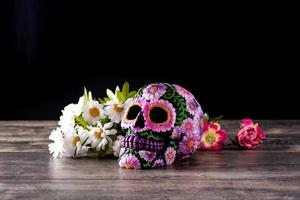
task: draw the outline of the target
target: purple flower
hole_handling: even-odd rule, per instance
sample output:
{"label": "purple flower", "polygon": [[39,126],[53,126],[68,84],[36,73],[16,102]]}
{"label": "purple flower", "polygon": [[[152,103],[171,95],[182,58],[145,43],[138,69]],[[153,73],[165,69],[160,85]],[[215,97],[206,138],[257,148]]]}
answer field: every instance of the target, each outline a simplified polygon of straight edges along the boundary
{"label": "purple flower", "polygon": [[203,113],[196,115],[194,118],[195,129],[194,130],[194,134],[197,136],[201,139],[202,133],[203,133],[204,123]]}
{"label": "purple flower", "polygon": [[155,152],[143,150],[139,151],[139,154],[141,158],[148,162],[152,162],[156,157],[157,153]]}
{"label": "purple flower", "polygon": [[176,126],[176,128],[175,126],[172,132],[172,133],[171,137],[170,135],[171,139],[179,139],[181,135],[182,131],[181,127]]}
{"label": "purple flower", "polygon": [[174,148],[170,147],[168,147],[165,153],[166,164],[169,165],[171,165],[174,161],[176,157],[176,150]]}
{"label": "purple flower", "polygon": [[156,159],[153,165],[153,167],[163,167],[164,165],[164,163],[162,159],[158,159],[157,161]]}
{"label": "purple flower", "polygon": [[143,91],[143,97],[148,100],[152,100],[159,99],[166,91],[166,86],[164,84],[160,83],[154,83],[156,84],[151,84],[146,87]]}
{"label": "purple flower", "polygon": [[188,118],[184,120],[181,126],[182,131],[184,134],[193,133],[193,132],[195,128],[195,123],[193,119],[189,118]]}
{"label": "purple flower", "polygon": [[193,98],[189,99],[187,99],[186,102],[187,109],[190,114],[193,115],[197,115],[198,113],[202,113],[202,110],[200,104]]}
{"label": "purple flower", "polygon": [[123,155],[120,159],[119,164],[120,167],[128,169],[140,169],[141,165],[139,160],[138,159],[138,158],[131,154],[127,154]]}
{"label": "purple flower", "polygon": [[[160,132],[164,132],[168,131],[172,129],[175,123],[176,115],[175,110],[171,103],[170,103],[166,100],[155,100],[144,105],[144,111],[143,113],[145,121],[145,124],[147,128],[153,131]],[[165,112],[165,115],[166,119],[165,119],[161,122],[157,122],[154,115],[153,117],[152,114],[153,109],[158,109],[161,111]]]}
{"label": "purple flower", "polygon": [[178,85],[174,84],[173,85],[178,93],[187,100],[188,99],[190,99],[195,98],[193,96],[189,91],[182,87]]}
{"label": "purple flower", "polygon": [[188,134],[184,136],[182,141],[179,144],[179,149],[180,153],[185,154],[183,155],[190,154],[191,154],[196,151],[197,148],[199,143],[199,139],[196,135],[189,133],[191,134]]}

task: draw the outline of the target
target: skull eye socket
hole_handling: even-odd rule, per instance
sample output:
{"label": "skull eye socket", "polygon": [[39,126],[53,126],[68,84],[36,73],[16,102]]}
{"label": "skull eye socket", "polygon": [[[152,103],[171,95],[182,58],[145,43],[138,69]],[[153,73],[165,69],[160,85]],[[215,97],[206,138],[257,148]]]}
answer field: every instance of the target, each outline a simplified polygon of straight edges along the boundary
{"label": "skull eye socket", "polygon": [[174,126],[176,118],[176,115],[175,110],[173,106],[169,101],[160,99],[162,100],[158,100],[146,103],[143,107],[143,113],[145,121],[145,124],[146,128],[152,131],[157,132],[166,132],[171,130]]}
{"label": "skull eye socket", "polygon": [[127,112],[126,119],[128,120],[132,120],[136,119],[137,116],[141,110],[141,106],[137,104],[133,104],[128,110]]}
{"label": "skull eye socket", "polygon": [[154,123],[159,124],[166,123],[164,122],[168,121],[169,117],[169,113],[164,108],[160,107],[157,107],[155,106],[151,108],[149,115],[150,120]]}

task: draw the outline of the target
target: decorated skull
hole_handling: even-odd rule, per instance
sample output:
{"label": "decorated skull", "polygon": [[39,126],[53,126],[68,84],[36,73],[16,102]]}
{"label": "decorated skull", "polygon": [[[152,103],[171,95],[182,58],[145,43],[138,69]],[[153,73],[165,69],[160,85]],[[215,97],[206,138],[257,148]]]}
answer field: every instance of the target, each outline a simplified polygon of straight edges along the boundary
{"label": "decorated skull", "polygon": [[141,169],[166,166],[172,164],[175,160],[180,159],[180,160],[189,158],[196,150],[201,139],[203,124],[203,112],[199,104],[191,93],[182,87],[174,84],[162,83],[154,83],[141,88],[134,99],[132,104],[128,106],[121,123],[122,128],[126,131],[126,135],[122,141],[122,147],[119,159],[119,166],[129,169]]}

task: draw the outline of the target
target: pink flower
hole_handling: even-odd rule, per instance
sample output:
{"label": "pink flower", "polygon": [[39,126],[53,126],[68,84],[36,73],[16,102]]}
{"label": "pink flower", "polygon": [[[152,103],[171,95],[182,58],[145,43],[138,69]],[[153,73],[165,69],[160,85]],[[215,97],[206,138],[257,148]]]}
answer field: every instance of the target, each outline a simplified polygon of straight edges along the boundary
{"label": "pink flower", "polygon": [[128,169],[140,169],[141,165],[139,160],[138,159],[138,158],[131,154],[127,154],[123,155],[120,159],[119,164],[120,167]]}
{"label": "pink flower", "polygon": [[191,154],[196,151],[197,148],[199,144],[199,138],[195,135],[191,133],[188,134],[184,136],[182,141],[179,144],[179,149],[180,153],[185,154],[183,155],[190,154]]}
{"label": "pink flower", "polygon": [[174,84],[173,85],[178,93],[183,97],[186,99],[192,99],[193,97],[193,96],[189,91],[182,87],[178,85]]}
{"label": "pink flower", "polygon": [[225,142],[227,139],[226,133],[224,129],[221,129],[221,128],[220,124],[211,122],[206,122],[204,125],[204,131],[202,135],[201,141],[199,147],[200,149],[207,150],[221,150],[222,148],[222,142]]}
{"label": "pink flower", "polygon": [[172,132],[172,135],[169,137],[174,140],[176,139],[179,139],[181,135],[182,129],[181,131],[181,127],[176,126],[176,128],[175,126]]}
{"label": "pink flower", "polygon": [[193,133],[195,127],[194,120],[190,118],[188,118],[184,120],[181,126],[182,131],[184,134]]}
{"label": "pink flower", "polygon": [[174,161],[176,157],[176,150],[174,148],[170,147],[168,147],[165,153],[165,157],[166,163],[167,165],[171,165]]}
{"label": "pink flower", "polygon": [[148,151],[144,150],[140,150],[139,153],[140,157],[143,159],[148,162],[152,162],[156,157],[157,153],[156,155],[156,152]]}
{"label": "pink flower", "polygon": [[191,115],[195,115],[199,113],[202,113],[203,112],[200,105],[195,99],[196,98],[190,98],[186,100],[187,109],[188,111]]}
{"label": "pink flower", "polygon": [[151,100],[158,99],[166,92],[166,88],[167,88],[164,84],[160,83],[154,83],[156,84],[151,84],[146,87],[143,91],[143,97],[148,100]]}
{"label": "pink flower", "polygon": [[265,135],[262,130],[258,124],[253,124],[253,121],[250,119],[243,119],[241,122],[242,129],[238,132],[236,137],[239,145],[245,148],[252,149],[256,147],[259,143],[262,143],[262,141],[265,137]]}
{"label": "pink flower", "polygon": [[164,163],[162,159],[158,159],[157,161],[156,159],[153,165],[153,167],[163,167],[164,165]]}

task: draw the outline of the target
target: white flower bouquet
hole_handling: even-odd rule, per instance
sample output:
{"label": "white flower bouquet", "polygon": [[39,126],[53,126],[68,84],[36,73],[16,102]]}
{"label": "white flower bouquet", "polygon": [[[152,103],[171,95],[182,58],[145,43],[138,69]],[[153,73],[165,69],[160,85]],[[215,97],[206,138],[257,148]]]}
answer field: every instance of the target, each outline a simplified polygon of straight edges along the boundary
{"label": "white flower bouquet", "polygon": [[124,135],[120,127],[121,120],[127,107],[131,102],[133,96],[137,93],[134,91],[129,91],[129,85],[126,81],[123,85],[122,90],[117,86],[114,94],[111,90],[107,89],[107,96],[103,99],[99,98],[97,99],[93,98],[92,93],[84,88],[84,93],[82,97],[80,97],[77,104],[70,104],[65,107],[58,123],[58,127],[50,133],[49,139],[53,141],[53,143],[49,144],[49,152],[55,157],[80,157],[88,155],[90,153],[98,153],[99,157],[110,155],[119,156],[121,145],[121,141]]}

